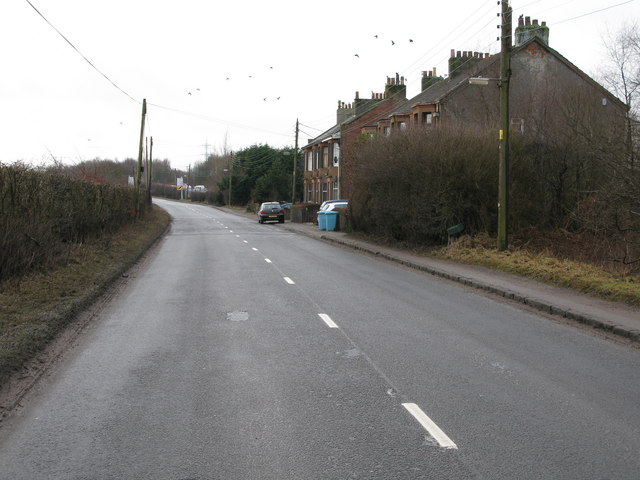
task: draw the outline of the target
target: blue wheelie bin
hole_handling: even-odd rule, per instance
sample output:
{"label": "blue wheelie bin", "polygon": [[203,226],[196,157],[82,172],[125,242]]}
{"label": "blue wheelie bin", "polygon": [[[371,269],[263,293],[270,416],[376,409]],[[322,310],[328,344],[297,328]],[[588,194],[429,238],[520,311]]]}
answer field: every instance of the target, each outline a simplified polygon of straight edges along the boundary
{"label": "blue wheelie bin", "polygon": [[318,225],[320,230],[326,230],[326,220],[325,211],[319,211],[317,212],[318,218]]}
{"label": "blue wheelie bin", "polygon": [[334,211],[326,211],[322,213],[324,213],[326,229],[328,231],[335,231],[337,226],[337,221],[339,213],[340,212]]}

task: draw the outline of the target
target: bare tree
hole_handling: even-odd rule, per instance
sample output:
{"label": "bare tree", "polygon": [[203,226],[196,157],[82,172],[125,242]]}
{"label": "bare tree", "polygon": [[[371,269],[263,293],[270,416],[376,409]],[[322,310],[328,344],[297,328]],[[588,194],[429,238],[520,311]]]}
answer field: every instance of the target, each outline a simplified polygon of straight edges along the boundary
{"label": "bare tree", "polygon": [[626,118],[626,124],[627,128],[626,139],[627,154],[631,165],[635,163],[638,153],[638,131],[640,127],[640,28],[637,23],[627,23],[616,33],[610,34],[603,40],[608,56],[608,61],[600,76],[604,85],[626,103],[629,109]]}

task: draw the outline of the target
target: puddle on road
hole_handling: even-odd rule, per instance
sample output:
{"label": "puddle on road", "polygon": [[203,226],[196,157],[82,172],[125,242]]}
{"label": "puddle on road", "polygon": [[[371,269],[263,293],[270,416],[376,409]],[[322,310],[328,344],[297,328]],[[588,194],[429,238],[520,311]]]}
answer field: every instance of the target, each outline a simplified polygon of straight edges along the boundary
{"label": "puddle on road", "polygon": [[227,313],[227,320],[235,322],[247,321],[249,317],[249,316],[248,312],[240,311],[233,311],[235,312],[231,312]]}

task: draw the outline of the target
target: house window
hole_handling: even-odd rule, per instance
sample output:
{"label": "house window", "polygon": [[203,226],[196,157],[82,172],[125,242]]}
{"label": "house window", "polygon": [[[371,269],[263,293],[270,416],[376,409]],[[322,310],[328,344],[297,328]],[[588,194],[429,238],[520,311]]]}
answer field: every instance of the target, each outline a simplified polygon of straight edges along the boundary
{"label": "house window", "polygon": [[383,127],[383,132],[384,136],[390,136],[391,132],[391,128],[387,126]]}
{"label": "house window", "polygon": [[328,182],[322,182],[322,197],[321,197],[323,202],[327,200],[328,200],[327,193],[328,195]]}
{"label": "house window", "polygon": [[312,171],[313,169],[313,164],[312,151],[307,151],[306,154],[307,171]]}
{"label": "house window", "polygon": [[324,168],[328,168],[329,164],[329,150],[328,146],[324,146],[322,151],[323,155],[322,166]]}
{"label": "house window", "polygon": [[407,129],[407,125],[406,122],[399,122],[398,125],[399,130],[401,130],[402,131]]}
{"label": "house window", "polygon": [[309,203],[313,202],[312,201],[313,189],[313,185],[314,184],[311,183],[307,184],[307,196],[306,201]]}
{"label": "house window", "polygon": [[430,112],[424,112],[423,115],[423,123],[427,125],[431,125],[432,123],[432,113]]}
{"label": "house window", "polygon": [[340,162],[340,146],[338,143],[334,143],[333,146],[333,166],[335,167],[339,166]]}
{"label": "house window", "polygon": [[333,193],[332,198],[335,199],[339,199],[339,177],[334,177],[333,188]]}
{"label": "house window", "polygon": [[315,170],[319,168],[319,151],[320,150],[316,149],[314,151],[314,162],[313,169]]}

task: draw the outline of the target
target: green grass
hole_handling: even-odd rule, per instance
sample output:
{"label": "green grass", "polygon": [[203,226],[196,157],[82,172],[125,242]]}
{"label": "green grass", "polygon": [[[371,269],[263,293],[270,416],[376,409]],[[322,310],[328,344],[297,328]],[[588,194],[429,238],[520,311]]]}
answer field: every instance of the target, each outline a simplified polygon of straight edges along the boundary
{"label": "green grass", "polygon": [[89,305],[117,278],[139,258],[142,253],[165,231],[170,221],[168,214],[155,206],[142,221],[124,227],[116,234],[80,245],[73,245],[59,265],[46,271],[33,273],[17,280],[6,282],[0,292],[0,385],[4,384],[12,374],[44,348],[77,314]]}

